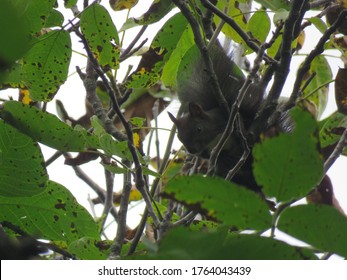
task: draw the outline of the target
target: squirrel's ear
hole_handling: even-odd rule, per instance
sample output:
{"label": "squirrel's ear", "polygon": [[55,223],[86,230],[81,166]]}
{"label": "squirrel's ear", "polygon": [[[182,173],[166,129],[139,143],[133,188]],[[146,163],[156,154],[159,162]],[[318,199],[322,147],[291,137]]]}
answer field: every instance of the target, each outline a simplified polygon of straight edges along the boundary
{"label": "squirrel's ear", "polygon": [[173,123],[177,125],[177,120],[169,111],[168,114]]}
{"label": "squirrel's ear", "polygon": [[192,116],[200,117],[204,114],[204,110],[203,109],[199,104],[192,102],[190,102],[189,105],[189,111]]}

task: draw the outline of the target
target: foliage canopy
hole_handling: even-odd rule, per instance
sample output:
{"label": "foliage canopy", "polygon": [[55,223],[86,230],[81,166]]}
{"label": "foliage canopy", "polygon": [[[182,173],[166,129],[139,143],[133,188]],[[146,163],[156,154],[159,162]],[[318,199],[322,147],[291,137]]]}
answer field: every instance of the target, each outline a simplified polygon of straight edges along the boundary
{"label": "foliage canopy", "polygon": [[[0,2],[0,38],[0,89],[16,88],[19,92],[18,97],[2,99],[0,106],[0,212],[1,234],[10,237],[10,241],[19,236],[32,239],[33,248],[44,245],[39,239],[48,241],[44,246],[67,258],[88,259],[126,258],[161,259],[316,259],[320,252],[325,257],[334,254],[347,258],[347,219],[337,206],[330,181],[326,173],[339,155],[345,155],[347,118],[346,72],[342,68],[334,78],[326,55],[328,50],[335,50],[345,62],[347,48],[344,41],[347,22],[346,1],[313,1],[304,0],[282,1],[220,0],[215,6],[208,0],[179,1],[156,0],[139,18],[128,18],[118,31],[113,21],[123,9],[131,9],[142,1],[105,1],[57,0],[16,1],[4,0]],[[232,42],[241,55],[239,66],[252,82],[261,81],[268,93],[258,114],[259,125],[269,122],[274,114],[287,112],[294,123],[292,131],[271,136],[255,129],[259,139],[251,146],[254,177],[263,190],[262,196],[222,178],[197,174],[188,177],[186,170],[199,173],[183,161],[192,156],[180,151],[173,157],[170,153],[175,130],[171,133],[165,155],[156,159],[149,159],[142,146],[144,139],[152,137],[157,127],[150,128],[150,122],[160,114],[171,99],[178,83],[188,77],[194,56],[189,55],[196,44],[203,51],[209,41],[206,25],[214,28],[214,36],[220,34]],[[104,204],[103,216],[93,218],[90,213],[77,202],[67,187],[50,180],[46,167],[60,155],[98,195],[92,202]],[[70,117],[59,97],[60,86],[68,79],[82,79],[87,102],[86,115],[77,120]],[[304,55],[288,99],[281,109],[275,106],[283,91],[293,57],[300,52],[307,28],[317,29],[321,37],[308,54]],[[106,188],[97,187],[80,169],[79,165],[97,161],[105,168]],[[142,219],[134,230],[127,226],[127,213],[130,203],[142,199],[146,206]],[[326,108],[330,82],[335,84],[335,95],[338,111],[323,120],[319,119]],[[139,52],[141,59],[137,67],[120,83],[119,68]],[[308,247],[297,247],[275,238],[279,230],[305,242]],[[118,224],[113,240],[102,239],[107,215]],[[85,65],[77,66],[77,75],[68,76],[73,54],[85,56]],[[143,48],[140,38],[151,26],[156,33],[148,48]],[[58,151],[51,159],[45,159],[40,145],[48,146]],[[48,102],[57,102],[58,117],[45,109]],[[82,44],[85,54],[73,53],[74,44]],[[122,193],[113,193],[113,186],[123,181]],[[128,46],[123,45],[124,36],[134,36],[134,41]],[[292,204],[306,197],[310,203],[303,205]],[[139,33],[135,36],[128,30],[141,26]],[[72,10],[74,17],[66,17],[64,10]],[[246,67],[245,59],[251,62],[252,67]],[[72,158],[70,152],[79,153]]]}

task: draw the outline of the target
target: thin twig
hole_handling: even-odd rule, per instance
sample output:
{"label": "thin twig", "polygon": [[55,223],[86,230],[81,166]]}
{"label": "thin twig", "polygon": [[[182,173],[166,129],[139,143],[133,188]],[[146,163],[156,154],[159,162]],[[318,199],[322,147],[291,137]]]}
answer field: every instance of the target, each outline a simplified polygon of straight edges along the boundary
{"label": "thin twig", "polygon": [[347,15],[347,10],[343,10],[339,15],[336,21],[324,33],[318,42],[316,46],[310,53],[306,58],[301,66],[298,71],[297,77],[295,81],[291,95],[288,101],[284,106],[284,110],[287,110],[295,105],[295,103],[300,93],[300,88],[305,75],[309,70],[312,62],[317,56],[324,52],[324,46],[326,42],[330,39],[330,37],[344,21]]}
{"label": "thin twig", "polygon": [[275,213],[273,214],[272,221],[272,225],[270,235],[271,237],[275,237],[275,232],[278,220],[280,215],[283,211],[294,203],[298,201],[298,199],[293,199],[293,200],[279,205],[276,209]]}
{"label": "thin twig", "polygon": [[170,228],[171,226],[171,220],[174,213],[174,206],[175,202],[171,200],[170,200],[167,206],[167,208],[163,217],[163,219],[161,222],[158,233],[158,239],[160,240]]}
{"label": "thin twig", "polygon": [[[260,47],[256,44],[240,26],[230,17],[222,11],[220,10],[209,1],[207,0],[201,0],[202,5],[213,12],[215,14],[223,20],[235,30],[238,34],[244,41],[253,51],[258,52]],[[276,63],[273,59],[265,54],[264,55],[264,60],[269,63]]]}
{"label": "thin twig", "polygon": [[174,227],[176,226],[185,225],[191,222],[195,217],[198,213],[196,211],[192,211],[188,213],[183,217],[179,220],[175,222],[174,222],[172,226]]}
{"label": "thin twig", "polygon": [[307,10],[307,6],[308,0],[300,1],[302,0],[293,0],[291,4],[292,6],[289,15],[284,24],[284,29],[281,47],[275,58],[279,58],[280,60],[278,66],[270,65],[261,81],[262,86],[266,86],[274,74],[274,80],[272,86],[266,99],[261,105],[257,112],[256,117],[249,130],[249,135],[253,137],[253,142],[257,138],[260,132],[266,127],[271,126],[272,123],[278,120],[280,114],[276,114],[276,107],[284,85],[288,75],[292,56],[292,40],[299,34],[297,34],[300,30],[300,25]]}
{"label": "thin twig", "polygon": [[[111,247],[111,252],[109,256],[109,259],[117,259],[120,255],[122,247],[126,233],[126,223],[129,203],[129,199],[131,190],[131,173],[127,171],[124,175],[123,180],[123,184],[122,195],[121,199],[118,213],[119,217],[116,236],[114,240],[114,242]],[[126,164],[129,165],[129,163]]]}
{"label": "thin twig", "polygon": [[[148,215],[148,211],[149,210],[145,209],[140,222],[138,226],[137,231],[133,239],[128,251],[127,255],[130,255],[134,253],[139,242],[147,222]],[[162,163],[158,171],[159,174],[163,174],[164,171],[168,163],[171,152],[171,148],[175,137],[176,131],[176,127],[177,126],[173,125],[169,136],[165,152],[163,158]],[[150,193],[153,197],[156,192],[158,187],[159,186],[160,178],[156,178],[153,182],[152,187],[150,191]],[[182,113],[179,109],[178,116]]]}
{"label": "thin twig", "polygon": [[135,45],[141,37],[147,28],[148,26],[144,24],[138,33],[134,38],[133,40],[129,45],[122,53],[120,57],[120,61],[124,60],[126,56],[130,53]]}
{"label": "thin twig", "polygon": [[[104,226],[107,219],[107,217],[109,213],[112,208],[113,204],[113,192],[114,178],[114,174],[109,171],[106,168],[104,171],[105,175],[106,185],[106,195],[104,203],[104,207],[102,215],[102,221],[101,230],[103,233],[104,229]],[[105,163],[109,162],[109,160],[105,158],[103,160],[107,162]]]}
{"label": "thin twig", "polygon": [[[227,125],[221,137],[216,146],[212,149],[209,161],[209,165],[207,175],[213,175],[217,164],[218,157],[224,146],[233,132],[235,119],[239,111],[240,106],[246,94],[250,88],[252,81],[256,76],[256,74],[259,70],[261,62],[266,49],[271,46],[265,43],[260,47],[251,72],[247,77],[242,87],[238,93],[236,100],[232,106]],[[238,165],[239,169],[242,165]]]}
{"label": "thin twig", "polygon": [[47,167],[60,157],[63,153],[62,151],[56,151],[50,158],[45,161],[45,166]]}
{"label": "thin twig", "polygon": [[[134,166],[135,182],[136,188],[138,189],[142,196],[145,202],[149,212],[149,215],[152,217],[155,224],[159,226],[159,220],[155,213],[151,203],[151,200],[146,190],[145,186],[145,182],[143,176],[142,168],[134,143],[133,135],[131,126],[122,113],[116,98],[116,93],[110,85],[106,76],[105,75],[98,62],[95,58],[91,50],[85,37],[81,33],[78,29],[75,29],[75,33],[81,40],[84,45],[85,49],[92,64],[94,69],[103,82],[110,98],[112,102],[112,106],[114,110],[117,114],[126,132],[127,140],[128,147],[133,159],[135,167]],[[106,129],[107,131],[114,136],[111,130],[111,133]]]}
{"label": "thin twig", "polygon": [[293,0],[292,3],[292,7],[288,17],[285,22],[284,27],[283,37],[280,53],[281,51],[279,65],[275,72],[274,81],[273,85],[270,90],[266,103],[276,103],[282,91],[285,82],[289,73],[289,69],[292,57],[292,42],[294,39],[296,34],[294,34],[295,30],[294,26],[300,26],[302,20],[305,13],[308,0]]}
{"label": "thin twig", "polygon": [[241,140],[242,145],[243,149],[243,153],[240,159],[234,167],[230,170],[225,178],[226,180],[230,181],[234,176],[240,169],[243,166],[247,159],[251,151],[248,145],[246,135],[245,137],[246,132],[243,126],[243,124],[241,118],[239,114],[237,114],[236,120],[237,128],[236,130],[238,135]]}
{"label": "thin twig", "polygon": [[[98,196],[103,203],[105,202],[106,197],[104,189],[102,188],[95,182],[78,166],[71,166],[75,172],[76,176],[86,183]],[[116,209],[113,207],[112,206],[111,213],[112,215],[116,221],[117,223],[119,218]],[[67,158],[71,158],[71,155],[68,153],[64,153],[64,156]]]}
{"label": "thin twig", "polygon": [[119,58],[119,62],[121,62],[132,56],[132,55],[140,50],[145,44],[148,40],[149,39],[145,39],[139,44],[140,45],[130,51],[129,53]]}

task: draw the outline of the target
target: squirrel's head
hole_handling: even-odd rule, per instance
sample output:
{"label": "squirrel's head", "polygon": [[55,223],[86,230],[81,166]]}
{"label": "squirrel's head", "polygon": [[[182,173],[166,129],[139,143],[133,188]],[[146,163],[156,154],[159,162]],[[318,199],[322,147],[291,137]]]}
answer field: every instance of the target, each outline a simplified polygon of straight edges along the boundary
{"label": "squirrel's head", "polygon": [[203,156],[204,157],[208,157],[210,152],[210,147],[212,142],[215,142],[215,139],[223,130],[225,123],[224,119],[219,118],[221,113],[212,111],[206,111],[199,105],[195,103],[191,102],[189,105],[188,111],[180,117],[176,118],[170,113],[168,113],[170,118],[177,127],[178,135],[179,140],[181,141],[189,153]]}

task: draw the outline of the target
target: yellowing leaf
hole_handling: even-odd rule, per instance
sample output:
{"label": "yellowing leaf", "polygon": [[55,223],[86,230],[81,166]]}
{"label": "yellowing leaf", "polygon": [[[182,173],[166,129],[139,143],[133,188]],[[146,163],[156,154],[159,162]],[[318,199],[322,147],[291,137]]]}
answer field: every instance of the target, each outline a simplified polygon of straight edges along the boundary
{"label": "yellowing leaf", "polygon": [[25,89],[20,89],[20,93],[21,99],[20,101],[25,104],[29,105],[33,100],[30,98],[30,94],[29,90]]}
{"label": "yellowing leaf", "polygon": [[133,139],[135,147],[138,148],[141,146],[141,141],[139,133],[135,132],[134,134],[133,132]]}
{"label": "yellowing leaf", "polygon": [[135,6],[138,2],[138,0],[109,0],[109,3],[112,9],[116,11],[118,11],[126,9],[130,9]]}
{"label": "yellowing leaf", "polygon": [[130,193],[129,200],[130,201],[138,201],[142,199],[142,195],[141,194],[136,188],[132,188]]}

